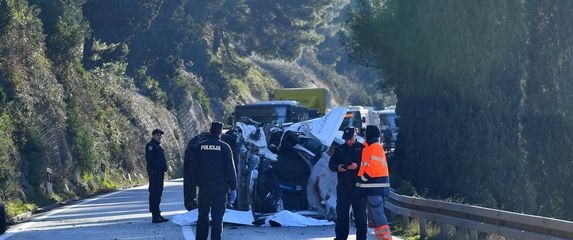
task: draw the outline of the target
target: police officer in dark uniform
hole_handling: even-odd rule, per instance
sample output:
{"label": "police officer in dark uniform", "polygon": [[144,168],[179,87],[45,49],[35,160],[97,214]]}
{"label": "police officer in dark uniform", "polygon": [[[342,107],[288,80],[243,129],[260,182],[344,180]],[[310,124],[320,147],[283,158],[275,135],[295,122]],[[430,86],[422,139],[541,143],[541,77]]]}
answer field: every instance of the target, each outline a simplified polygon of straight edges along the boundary
{"label": "police officer in dark uniform", "polygon": [[188,143],[187,147],[185,151],[184,164],[184,204],[185,208],[189,211],[193,210],[197,208],[196,193],[197,189],[197,184],[193,180],[193,170],[195,158],[195,152],[199,144],[203,141],[207,140],[211,133],[205,132],[192,138]]}
{"label": "police officer in dark uniform", "polygon": [[332,171],[337,172],[338,181],[337,190],[337,204],[336,209],[337,215],[335,228],[336,236],[335,240],[347,240],[349,232],[349,217],[350,207],[352,206],[355,221],[357,240],[367,240],[367,219],[365,199],[354,194],[359,165],[361,161],[363,145],[356,141],[357,131],[354,127],[346,127],[342,137],[346,143],[336,147],[329,161],[329,167]]}
{"label": "police officer in dark uniform", "polygon": [[152,130],[152,139],[146,146],[146,153],[147,169],[149,181],[149,210],[152,214],[152,223],[160,223],[168,221],[168,219],[163,218],[160,213],[160,207],[159,209],[164,183],[164,174],[167,170],[167,165],[165,156],[163,151],[164,151],[160,144],[162,136],[165,133],[159,129]]}
{"label": "police officer in dark uniform", "polygon": [[237,196],[237,180],[232,151],[229,145],[220,140],[222,133],[223,123],[219,122],[213,122],[210,129],[210,136],[205,140],[199,143],[195,152],[193,171],[194,182],[197,183],[199,189],[198,200],[199,213],[196,231],[196,240],[206,240],[209,234],[209,213],[211,213],[212,222],[211,227],[211,240],[218,240],[222,238],[223,220],[227,202],[227,194],[230,189],[230,199],[231,203],[235,201]]}

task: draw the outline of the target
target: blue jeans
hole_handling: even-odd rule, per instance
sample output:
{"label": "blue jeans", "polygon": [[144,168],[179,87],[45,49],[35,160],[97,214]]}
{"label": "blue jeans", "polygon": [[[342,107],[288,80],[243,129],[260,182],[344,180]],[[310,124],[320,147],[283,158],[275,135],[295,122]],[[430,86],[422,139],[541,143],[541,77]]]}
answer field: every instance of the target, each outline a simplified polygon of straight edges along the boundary
{"label": "blue jeans", "polygon": [[368,218],[370,222],[371,220],[371,227],[376,228],[383,226],[388,224],[388,221],[386,215],[385,217],[384,208],[384,197],[382,196],[366,196],[366,202],[368,213]]}

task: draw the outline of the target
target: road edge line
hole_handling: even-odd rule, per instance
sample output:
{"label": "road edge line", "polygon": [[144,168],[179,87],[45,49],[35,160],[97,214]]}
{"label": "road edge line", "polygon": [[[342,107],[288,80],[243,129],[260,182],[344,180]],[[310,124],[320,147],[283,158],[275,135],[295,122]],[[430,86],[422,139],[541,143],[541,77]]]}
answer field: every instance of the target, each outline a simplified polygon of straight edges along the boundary
{"label": "road edge line", "polygon": [[192,230],[191,226],[185,225],[186,226],[182,226],[182,232],[185,239],[186,240],[195,240],[195,236]]}
{"label": "road edge line", "polygon": [[[0,240],[5,240],[13,236],[18,233],[24,232],[33,225],[36,221],[41,220],[61,212],[78,207],[83,205],[97,200],[115,195],[130,190],[140,188],[135,186],[134,188],[130,188],[117,191],[99,196],[83,200],[77,203],[72,205],[68,205],[58,209],[55,209],[46,213],[46,214],[38,217],[32,218],[27,222],[18,227],[14,230],[9,229],[5,234],[0,236]],[[145,187],[145,185],[139,187]],[[17,227],[13,226],[12,228]]]}

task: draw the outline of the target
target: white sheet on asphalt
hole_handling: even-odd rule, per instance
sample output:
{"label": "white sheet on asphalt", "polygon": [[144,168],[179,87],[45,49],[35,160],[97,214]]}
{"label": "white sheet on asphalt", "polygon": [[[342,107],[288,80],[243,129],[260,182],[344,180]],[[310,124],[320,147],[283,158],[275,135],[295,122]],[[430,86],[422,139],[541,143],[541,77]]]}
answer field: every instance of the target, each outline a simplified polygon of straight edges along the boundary
{"label": "white sheet on asphalt", "polygon": [[[253,225],[254,218],[252,211],[239,211],[227,209],[223,218],[224,223],[230,223],[244,225]],[[198,217],[198,209],[193,210],[188,212],[180,215],[176,215],[172,218],[172,222],[176,224],[181,226],[190,225],[195,225],[197,221]]]}
{"label": "white sheet on asphalt", "polygon": [[287,210],[284,210],[268,217],[265,220],[265,226],[271,226],[271,221],[277,223],[283,227],[294,227],[317,226],[323,226],[334,225],[334,222],[330,222],[326,220],[320,220],[308,217],[295,213],[291,212]]}

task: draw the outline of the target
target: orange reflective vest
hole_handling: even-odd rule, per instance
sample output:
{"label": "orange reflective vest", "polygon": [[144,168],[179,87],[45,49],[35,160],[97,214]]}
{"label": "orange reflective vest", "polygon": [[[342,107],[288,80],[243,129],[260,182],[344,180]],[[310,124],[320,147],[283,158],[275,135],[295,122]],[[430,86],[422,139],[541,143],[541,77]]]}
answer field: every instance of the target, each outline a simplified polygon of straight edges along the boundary
{"label": "orange reflective vest", "polygon": [[376,142],[369,144],[365,142],[362,154],[361,164],[359,169],[358,176],[359,178],[355,187],[366,189],[371,189],[366,192],[367,195],[377,195],[383,192],[383,188],[390,188],[388,164],[382,143]]}

